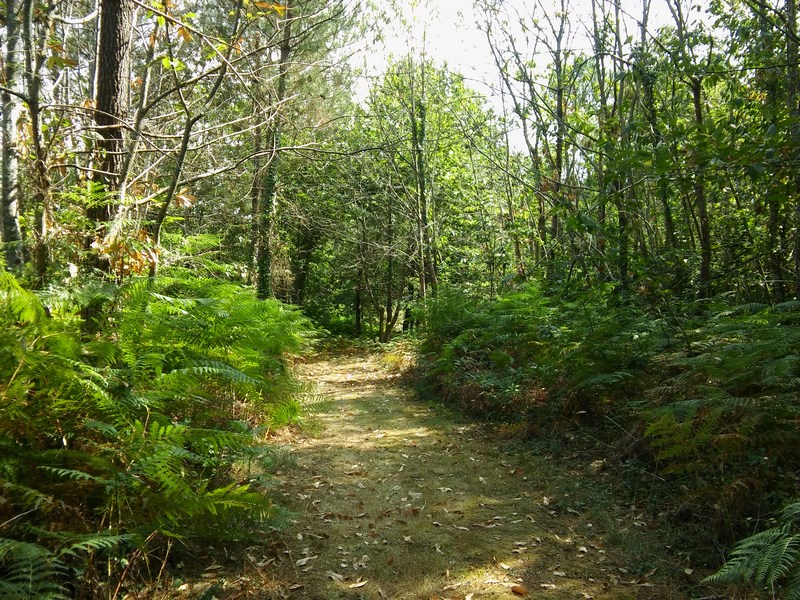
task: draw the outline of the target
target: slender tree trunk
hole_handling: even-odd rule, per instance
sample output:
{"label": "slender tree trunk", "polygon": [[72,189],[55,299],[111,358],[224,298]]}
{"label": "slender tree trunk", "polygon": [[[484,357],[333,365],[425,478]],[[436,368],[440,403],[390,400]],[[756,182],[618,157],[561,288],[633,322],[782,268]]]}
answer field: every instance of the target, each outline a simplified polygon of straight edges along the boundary
{"label": "slender tree trunk", "polygon": [[269,140],[272,152],[267,166],[262,192],[260,213],[254,217],[259,219],[258,234],[256,241],[256,292],[258,298],[265,299],[273,296],[271,271],[272,261],[270,246],[275,209],[281,139],[283,102],[285,98],[288,81],[288,72],[291,47],[291,8],[288,1],[285,6],[285,14],[286,18],[283,22],[283,34],[280,49],[278,86],[276,96],[276,112]]}
{"label": "slender tree trunk", "polygon": [[39,285],[44,285],[50,260],[48,244],[48,237],[52,215],[50,182],[47,164],[47,154],[43,140],[41,120],[42,110],[40,100],[42,81],[41,72],[46,56],[47,35],[42,35],[38,41],[34,16],[37,6],[33,0],[25,0],[22,7],[23,17],[23,37],[27,103],[31,128],[31,134],[34,157],[33,169],[34,173],[34,183],[33,202],[35,218],[32,228],[34,240],[34,263]]}
{"label": "slender tree trunk", "polygon": [[[655,101],[654,88],[656,80],[656,75],[648,70],[642,73],[643,80],[644,104],[652,137],[651,145],[654,157],[662,141],[662,134],[660,129]],[[677,243],[674,220],[668,194],[668,185],[665,177],[660,177],[658,183],[658,194],[663,213],[665,234],[665,243],[668,250],[673,251],[677,249]]]}
{"label": "slender tree trunk", "polygon": [[[787,34],[786,39],[787,65],[787,107],[789,111],[791,130],[792,151],[796,154],[800,152],[800,77],[798,73],[798,43],[797,4],[796,0],[786,0]],[[796,298],[800,298],[800,172],[795,168],[794,181],[794,197],[795,220],[793,245],[794,257],[794,289]]]}
{"label": "slender tree trunk", "polygon": [[356,337],[360,337],[363,332],[363,299],[362,295],[363,287],[363,267],[359,266],[356,283],[354,298],[354,308],[355,328],[354,333]]}
{"label": "slender tree trunk", "polygon": [[4,58],[4,89],[0,95],[2,110],[0,125],[2,129],[2,143],[0,159],[2,163],[2,173],[0,181],[2,188],[2,196],[0,200],[0,218],[2,222],[2,239],[6,265],[12,269],[17,269],[23,261],[19,220],[18,173],[18,159],[16,147],[15,118],[18,113],[19,99],[6,90],[13,90],[17,87],[18,55],[20,36],[19,25],[16,12],[18,7],[16,0],[7,0],[5,17],[6,43]]}
{"label": "slender tree trunk", "polygon": [[[699,292],[700,298],[709,298],[712,294],[712,278],[711,269],[712,257],[711,228],[706,196],[703,169],[701,163],[702,158],[697,150],[695,156],[694,193],[698,219],[700,248]],[[702,79],[694,76],[691,81],[691,88],[693,100],[695,122],[700,134],[703,135],[704,119],[702,104]]]}
{"label": "slender tree trunk", "polygon": [[[426,107],[423,99],[413,98],[410,110],[411,140],[417,204],[417,233],[419,248],[420,276],[420,295],[423,299],[430,293],[434,293],[438,284],[438,279],[435,266],[435,248],[431,232],[429,197],[427,185],[427,179],[428,175],[425,154],[426,130]],[[422,77],[425,77],[424,64],[422,70]]]}

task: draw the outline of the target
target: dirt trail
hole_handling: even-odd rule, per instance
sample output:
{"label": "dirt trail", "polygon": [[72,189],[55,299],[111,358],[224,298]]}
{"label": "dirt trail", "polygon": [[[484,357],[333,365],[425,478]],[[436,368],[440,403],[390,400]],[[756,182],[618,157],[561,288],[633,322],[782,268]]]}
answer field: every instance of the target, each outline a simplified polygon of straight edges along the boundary
{"label": "dirt trail", "polygon": [[639,510],[629,507],[605,513],[603,506],[615,506],[599,474],[575,461],[567,462],[545,455],[518,451],[483,427],[463,421],[441,409],[415,401],[374,358],[350,357],[299,366],[300,377],[316,384],[324,400],[316,405],[317,431],[288,441],[288,458],[278,474],[284,503],[296,515],[292,525],[278,533],[280,542],[262,556],[250,556],[250,580],[260,579],[259,598],[326,599],[481,599],[526,597],[562,599],[687,598],[688,576],[682,567],[651,556],[643,539],[653,535]]}

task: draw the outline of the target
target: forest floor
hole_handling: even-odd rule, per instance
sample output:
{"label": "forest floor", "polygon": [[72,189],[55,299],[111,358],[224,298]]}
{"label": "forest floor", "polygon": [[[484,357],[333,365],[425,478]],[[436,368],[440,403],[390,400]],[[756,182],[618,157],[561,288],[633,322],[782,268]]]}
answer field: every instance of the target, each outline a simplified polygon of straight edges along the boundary
{"label": "forest floor", "polygon": [[448,599],[469,600],[526,597],[562,599],[662,599],[717,598],[697,583],[703,576],[689,568],[684,555],[671,551],[668,534],[639,507],[631,504],[630,494],[597,462],[584,463],[579,454],[553,453],[522,446],[497,429],[471,422],[443,408],[421,402],[373,355],[320,360],[297,366],[301,378],[317,386],[318,399],[312,407],[311,426],[280,433],[273,441],[283,448],[276,481],[279,496],[292,515],[289,526],[275,533],[269,545],[248,547],[235,574],[215,597],[279,599]]}

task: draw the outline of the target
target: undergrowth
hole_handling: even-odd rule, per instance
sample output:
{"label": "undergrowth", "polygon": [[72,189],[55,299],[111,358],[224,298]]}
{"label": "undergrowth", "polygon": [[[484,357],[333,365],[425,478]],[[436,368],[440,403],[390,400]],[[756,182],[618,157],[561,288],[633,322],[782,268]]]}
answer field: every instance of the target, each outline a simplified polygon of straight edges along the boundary
{"label": "undergrowth", "polygon": [[420,350],[426,386],[450,404],[480,417],[506,422],[527,436],[540,436],[559,430],[585,428],[600,437],[605,460],[625,473],[633,463],[665,482],[655,493],[660,514],[694,526],[697,544],[724,549],[740,536],[753,533],[754,526],[798,493],[800,454],[800,301],[773,306],[758,304],[734,306],[722,298],[680,306],[624,302],[610,289],[596,289],[565,298],[547,294],[532,284],[492,302],[479,303],[457,292],[445,291],[426,306],[427,329],[423,332]]}
{"label": "undergrowth", "polygon": [[[257,301],[251,292],[235,284],[184,276],[132,281],[120,286],[90,281],[71,292],[52,289],[38,297],[22,288],[10,274],[0,270],[0,582],[0,596],[13,598],[122,597],[126,583],[141,573],[158,574],[175,540],[187,546],[199,540],[243,540],[264,535],[283,515],[267,494],[263,478],[242,474],[237,465],[269,461],[258,435],[271,419],[285,422],[295,388],[283,358],[302,349],[310,327],[302,315],[276,301]],[[93,327],[87,327],[79,315],[88,305],[95,307]]]}

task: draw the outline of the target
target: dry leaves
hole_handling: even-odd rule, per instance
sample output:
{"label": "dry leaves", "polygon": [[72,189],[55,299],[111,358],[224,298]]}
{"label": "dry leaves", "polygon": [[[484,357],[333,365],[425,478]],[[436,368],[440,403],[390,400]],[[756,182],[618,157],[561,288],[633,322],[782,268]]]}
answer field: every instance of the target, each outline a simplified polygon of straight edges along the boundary
{"label": "dry leaves", "polygon": [[524,586],[520,585],[515,585],[511,587],[511,591],[515,594],[521,596],[526,596],[530,593],[529,592]]}

